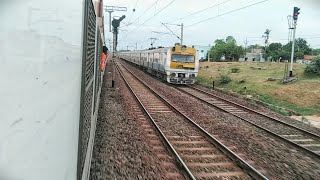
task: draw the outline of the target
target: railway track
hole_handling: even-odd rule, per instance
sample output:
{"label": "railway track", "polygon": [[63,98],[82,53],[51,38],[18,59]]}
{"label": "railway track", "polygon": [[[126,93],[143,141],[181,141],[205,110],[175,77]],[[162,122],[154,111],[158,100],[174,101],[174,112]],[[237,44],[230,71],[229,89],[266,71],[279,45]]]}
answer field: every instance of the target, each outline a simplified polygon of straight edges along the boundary
{"label": "railway track", "polygon": [[309,154],[317,158],[320,158],[320,136],[314,133],[287,123],[247,107],[224,98],[203,90],[192,86],[185,87],[174,87],[177,89],[209,105],[231,114],[236,117],[259,128],[276,137],[298,148],[304,152]]}
{"label": "railway track", "polygon": [[165,145],[174,156],[184,175],[188,179],[268,179],[239,156],[231,151],[226,145],[219,141],[213,136],[207,132],[181,111],[170,103],[135,75],[128,69],[117,62],[117,70],[126,83],[128,87],[139,103],[144,112],[149,118],[161,137]]}

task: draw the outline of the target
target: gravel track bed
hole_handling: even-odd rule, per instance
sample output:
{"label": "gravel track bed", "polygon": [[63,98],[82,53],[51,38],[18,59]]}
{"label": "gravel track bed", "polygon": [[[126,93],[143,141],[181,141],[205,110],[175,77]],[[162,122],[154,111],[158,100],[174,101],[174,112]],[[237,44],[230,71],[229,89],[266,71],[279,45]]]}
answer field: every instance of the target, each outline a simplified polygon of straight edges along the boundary
{"label": "gravel track bed", "polygon": [[[272,120],[268,118],[255,113],[251,113],[251,112],[244,109],[242,110],[249,113],[238,113],[237,115],[241,117],[265,128],[279,135],[284,135],[295,134],[310,138],[316,140],[312,143],[319,143],[319,139],[315,138],[312,137],[314,136],[306,135],[302,132],[301,131],[291,127]],[[207,98],[211,98],[211,96],[204,94],[203,93],[193,89],[189,88],[181,88],[185,91],[196,96],[201,98],[202,99]],[[235,105],[229,104],[232,106],[237,108],[238,109],[239,108]],[[223,100],[216,99],[219,101],[224,102]],[[230,103],[226,102],[224,103],[228,104]],[[239,109],[243,109],[240,106]],[[217,98],[212,97],[215,99]]]}
{"label": "gravel track bed", "polygon": [[132,66],[126,65],[130,69],[138,76],[155,89],[177,107],[184,111],[191,118],[213,135],[214,135],[220,140],[235,147],[234,152],[243,154],[244,159],[253,161],[252,165],[257,169],[261,169],[265,170],[268,177],[272,179],[317,179],[320,174],[320,163],[318,160],[312,159],[288,144],[281,142],[263,131],[250,125],[235,117],[202,103],[194,98],[182,93],[169,85],[157,80],[144,72]]}
{"label": "gravel track bed", "polygon": [[[166,113],[157,113],[151,114],[152,116],[156,121],[161,130],[165,129],[165,132],[164,132],[166,136],[190,136],[201,135],[197,130],[185,122],[185,120],[180,116],[173,112],[170,112]],[[140,92],[137,95],[144,105],[150,104],[154,104],[161,105],[165,106],[165,104],[154,95],[146,88],[141,88],[137,87],[134,85],[132,85],[132,87],[135,92]],[[130,84],[141,84],[136,79],[129,74],[125,73],[124,75],[127,80]],[[147,108],[148,111],[152,113],[151,109]],[[171,121],[168,120],[171,119],[175,119]]]}
{"label": "gravel track bed", "polygon": [[317,134],[320,135],[320,129],[296,120],[282,115],[274,112],[263,105],[262,105],[258,103],[253,100],[233,94],[220,91],[221,90],[213,90],[202,86],[196,85],[194,86],[198,88],[206,91],[226,99],[248,107],[255,110],[266,114],[270,116],[278,119],[289,124],[294,125],[296,126],[304,129]]}
{"label": "gravel track bed", "polygon": [[148,143],[146,135],[142,128],[136,122],[137,118],[133,111],[129,111],[131,105],[135,103],[135,101],[132,96],[118,76],[115,77],[115,88],[111,88],[111,74],[107,72],[112,72],[111,69],[110,63],[107,63],[105,76],[103,85],[99,110],[98,121],[92,159],[90,179],[96,180],[115,179],[166,179],[166,174],[169,170],[161,164],[162,160],[156,156],[155,152],[151,150],[150,144]]}
{"label": "gravel track bed", "polygon": [[[168,106],[157,97],[157,96],[150,92],[150,90],[145,87],[122,67],[120,67],[124,73],[125,77],[134,91],[139,93],[137,95],[148,111],[154,119],[161,130],[168,139],[173,146],[181,157],[186,163],[211,163],[228,162],[232,164],[232,166],[214,166],[205,168],[201,167],[197,167],[191,168],[192,173],[196,173],[195,176],[197,176],[197,173],[211,173],[215,172],[220,173],[227,172],[225,173],[234,172],[243,172],[235,163],[230,161],[222,152],[216,149],[214,145],[207,141],[199,130],[192,125],[183,117],[172,110],[167,108],[166,112],[159,112],[158,109],[151,109],[147,107],[156,106],[161,107]],[[210,148],[215,148],[215,149],[210,152],[203,151],[199,152],[191,150],[187,152],[179,149],[198,148]],[[226,177],[221,176],[213,179],[234,179],[236,176]],[[251,179],[248,175],[244,174],[236,178],[247,179]],[[209,157],[205,158],[200,155],[210,155],[210,154],[214,155],[214,158]],[[192,158],[187,155],[193,156]]]}

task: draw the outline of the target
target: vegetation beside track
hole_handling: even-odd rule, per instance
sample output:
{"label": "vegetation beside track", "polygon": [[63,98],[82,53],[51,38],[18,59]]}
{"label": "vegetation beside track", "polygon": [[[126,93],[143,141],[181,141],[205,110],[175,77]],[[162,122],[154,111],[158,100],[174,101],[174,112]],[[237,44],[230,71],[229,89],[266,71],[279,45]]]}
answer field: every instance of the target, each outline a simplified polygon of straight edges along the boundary
{"label": "vegetation beside track", "polygon": [[[269,63],[247,62],[204,62],[200,64],[199,75],[197,79],[197,84],[212,88],[212,82],[215,81],[215,86],[225,91],[234,92],[238,94],[253,98],[263,102],[269,104],[271,109],[284,115],[290,115],[290,112],[296,112],[302,115],[320,115],[320,76],[313,75],[315,76],[305,74],[304,71],[306,65],[295,64],[293,71],[298,79],[295,83],[285,85],[280,83],[284,75],[285,63]],[[228,82],[224,81],[226,77],[230,77],[232,81]]]}

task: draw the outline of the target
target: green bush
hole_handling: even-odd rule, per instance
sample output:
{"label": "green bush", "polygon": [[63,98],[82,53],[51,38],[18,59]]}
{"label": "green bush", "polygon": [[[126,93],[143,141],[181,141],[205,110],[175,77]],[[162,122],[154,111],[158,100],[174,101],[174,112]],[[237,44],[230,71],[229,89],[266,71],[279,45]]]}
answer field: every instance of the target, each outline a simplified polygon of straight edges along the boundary
{"label": "green bush", "polygon": [[229,84],[227,83],[231,82],[232,79],[231,78],[229,75],[230,74],[220,74],[219,80],[220,84]]}
{"label": "green bush", "polygon": [[246,83],[246,79],[241,79],[241,81],[240,79],[238,83],[241,84]]}
{"label": "green bush", "polygon": [[305,73],[310,74],[320,75],[320,57],[314,60],[313,61],[311,64],[307,65],[306,70],[305,68]]}
{"label": "green bush", "polygon": [[239,73],[240,71],[240,69],[238,68],[232,68],[231,71],[231,73]]}

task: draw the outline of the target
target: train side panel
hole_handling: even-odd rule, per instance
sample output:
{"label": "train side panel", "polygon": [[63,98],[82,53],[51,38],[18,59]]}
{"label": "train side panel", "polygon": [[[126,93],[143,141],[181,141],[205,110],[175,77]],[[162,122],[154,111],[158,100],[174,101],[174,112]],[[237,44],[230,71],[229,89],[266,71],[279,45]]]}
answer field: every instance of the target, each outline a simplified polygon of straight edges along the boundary
{"label": "train side panel", "polygon": [[[171,83],[180,84],[193,84],[198,73],[199,62],[197,59],[196,51],[194,48],[183,46],[177,46],[170,48],[162,48],[150,50],[130,52],[123,52],[123,54],[130,54],[126,57],[124,59],[128,61],[144,67],[148,72],[160,77],[164,78],[167,82]],[[189,61],[191,62],[182,62],[185,60]],[[177,59],[178,57],[178,63]]]}

